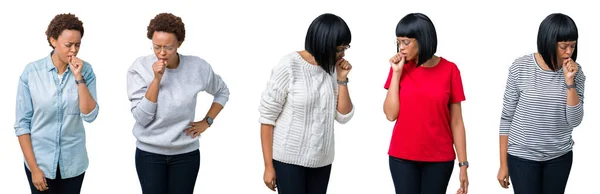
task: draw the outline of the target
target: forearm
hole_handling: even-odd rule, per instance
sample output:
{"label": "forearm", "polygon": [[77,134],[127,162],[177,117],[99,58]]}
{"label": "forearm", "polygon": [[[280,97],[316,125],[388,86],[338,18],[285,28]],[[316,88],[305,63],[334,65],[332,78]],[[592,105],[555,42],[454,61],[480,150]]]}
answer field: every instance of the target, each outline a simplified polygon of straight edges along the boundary
{"label": "forearm", "polygon": [[273,136],[274,126],[272,125],[265,124],[261,124],[261,140],[263,156],[265,168],[271,168],[273,167],[272,158],[273,160],[272,154],[273,140]]}
{"label": "forearm", "polygon": [[579,97],[575,88],[569,88],[571,89],[567,89],[567,105],[570,106],[577,106],[580,102]]}
{"label": "forearm", "polygon": [[459,162],[464,162],[469,160],[467,160],[466,141],[466,137],[464,125],[460,124],[457,124],[452,130],[453,139],[456,152],[457,156]]}
{"label": "forearm", "polygon": [[508,136],[506,135],[500,135],[499,138],[499,145],[500,151],[499,149],[500,157],[500,165],[504,167],[506,167],[508,166],[507,159],[508,155],[507,150],[508,140]]}
{"label": "forearm", "polygon": [[30,134],[26,134],[18,136],[18,140],[24,156],[27,163],[30,169],[37,169],[39,168],[36,161],[33,150],[31,141]]}
{"label": "forearm", "polygon": [[221,104],[214,102],[213,102],[206,115],[207,116],[212,118],[215,119],[223,108],[224,108]]}
{"label": "forearm", "polygon": [[79,104],[80,112],[84,114],[88,114],[95,109],[95,108],[97,104],[93,97],[92,96],[88,88],[85,84],[78,84],[78,90]]}
{"label": "forearm", "polygon": [[159,93],[160,81],[162,80],[158,79],[154,79],[149,86],[146,92],[145,96],[150,102],[157,103],[158,93]]}
{"label": "forearm", "polygon": [[390,83],[384,103],[384,112],[386,116],[389,121],[393,121],[397,119],[399,112],[399,87],[400,75],[401,73],[394,72]]}
{"label": "forearm", "polygon": [[351,111],[353,107],[349,94],[348,86],[346,85],[344,85],[338,84],[338,98],[337,111],[341,113],[342,114],[347,114]]}

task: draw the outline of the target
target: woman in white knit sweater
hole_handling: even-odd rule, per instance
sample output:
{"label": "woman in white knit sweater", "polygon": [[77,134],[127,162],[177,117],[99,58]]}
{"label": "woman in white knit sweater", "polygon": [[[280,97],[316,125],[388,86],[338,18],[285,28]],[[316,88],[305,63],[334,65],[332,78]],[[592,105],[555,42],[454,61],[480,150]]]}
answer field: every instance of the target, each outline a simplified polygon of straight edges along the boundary
{"label": "woman in white knit sweater", "polygon": [[277,187],[279,194],[317,194],[326,193],[334,155],[334,137],[333,133],[334,121],[345,124],[353,117],[354,109],[349,94],[347,85],[348,81],[347,76],[352,66],[343,58],[345,50],[350,47],[351,35],[349,28],[343,19],[335,15],[326,13],[319,16],[311,24],[308,30],[305,42],[305,50],[292,52],[281,59],[278,65],[273,68],[270,79],[262,95],[259,109],[260,115],[262,148],[265,165],[264,182],[268,188],[274,191]]}

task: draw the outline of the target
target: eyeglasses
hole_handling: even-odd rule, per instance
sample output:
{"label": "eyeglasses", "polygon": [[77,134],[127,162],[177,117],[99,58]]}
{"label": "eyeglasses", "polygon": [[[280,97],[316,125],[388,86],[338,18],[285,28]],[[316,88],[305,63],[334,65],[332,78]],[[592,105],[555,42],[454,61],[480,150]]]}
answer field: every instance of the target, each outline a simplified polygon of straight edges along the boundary
{"label": "eyeglasses", "polygon": [[401,44],[405,46],[409,46],[413,41],[411,40],[406,39],[399,41],[400,40],[396,40],[395,43],[395,44],[398,48]]}
{"label": "eyeglasses", "polygon": [[337,49],[336,54],[341,54],[341,53],[346,51],[346,50],[350,48],[350,45],[345,46],[342,50],[338,50]]}
{"label": "eyeglasses", "polygon": [[175,49],[174,47],[170,46],[165,46],[153,45],[152,48],[152,50],[156,53],[162,52],[163,48],[166,52],[170,53],[174,51]]}

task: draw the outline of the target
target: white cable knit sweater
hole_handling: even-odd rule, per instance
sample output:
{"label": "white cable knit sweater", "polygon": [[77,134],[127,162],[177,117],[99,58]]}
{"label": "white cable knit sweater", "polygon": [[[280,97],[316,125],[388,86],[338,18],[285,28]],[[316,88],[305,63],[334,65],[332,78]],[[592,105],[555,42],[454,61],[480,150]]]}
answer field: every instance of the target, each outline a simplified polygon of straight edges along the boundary
{"label": "white cable knit sweater", "polygon": [[293,52],[283,57],[271,73],[271,77],[262,95],[259,109],[260,115],[259,123],[274,125],[273,148],[273,159],[282,162],[311,168],[322,167],[333,163],[334,155],[334,119],[342,124],[347,123],[352,117],[354,113],[354,105],[350,113],[343,115],[337,111],[337,100],[338,86],[336,80],[336,71],[331,75],[327,74],[320,66],[310,64],[302,58],[298,52]]}

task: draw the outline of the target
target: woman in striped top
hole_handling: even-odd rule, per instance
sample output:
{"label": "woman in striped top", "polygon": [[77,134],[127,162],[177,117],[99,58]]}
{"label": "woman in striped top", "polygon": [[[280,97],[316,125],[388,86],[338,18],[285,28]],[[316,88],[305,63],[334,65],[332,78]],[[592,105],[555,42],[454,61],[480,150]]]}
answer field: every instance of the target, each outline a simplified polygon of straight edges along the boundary
{"label": "woman in striped top", "polygon": [[515,194],[564,193],[572,163],[572,147],[574,143],[571,137],[571,131],[581,123],[583,115],[583,105],[585,76],[580,66],[576,63],[578,31],[574,21],[567,15],[556,13],[548,16],[543,20],[539,28],[537,44],[539,52],[520,57],[514,61],[510,68],[505,91],[500,126],[500,167],[497,177],[500,185],[505,188],[509,187],[509,174],[512,180]]}

